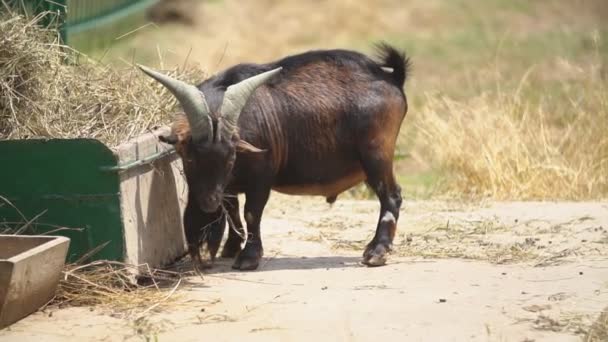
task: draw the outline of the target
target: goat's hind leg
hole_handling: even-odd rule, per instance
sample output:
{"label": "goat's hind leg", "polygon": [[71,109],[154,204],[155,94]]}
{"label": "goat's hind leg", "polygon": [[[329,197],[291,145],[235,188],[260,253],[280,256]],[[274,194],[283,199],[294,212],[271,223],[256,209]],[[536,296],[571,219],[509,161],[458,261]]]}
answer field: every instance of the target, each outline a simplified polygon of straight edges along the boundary
{"label": "goat's hind leg", "polygon": [[375,234],[371,242],[368,243],[363,255],[363,263],[369,266],[381,266],[385,264],[387,259],[387,255],[391,250],[393,241],[396,231],[397,222],[402,201],[401,194],[401,188],[396,182],[393,172],[392,158],[375,157],[384,155],[375,151],[368,151],[362,163],[365,172],[367,176],[367,184],[374,190],[380,201],[381,208]]}

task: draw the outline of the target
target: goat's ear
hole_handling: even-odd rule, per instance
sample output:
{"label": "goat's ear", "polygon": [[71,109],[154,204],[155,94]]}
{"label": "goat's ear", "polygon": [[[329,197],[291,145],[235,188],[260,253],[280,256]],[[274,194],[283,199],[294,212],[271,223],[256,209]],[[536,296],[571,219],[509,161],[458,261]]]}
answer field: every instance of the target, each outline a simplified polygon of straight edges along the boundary
{"label": "goat's ear", "polygon": [[251,153],[257,153],[264,152],[267,150],[263,150],[258,148],[243,140],[238,140],[236,144],[236,148],[238,152]]}
{"label": "goat's ear", "polygon": [[176,134],[170,134],[172,135],[164,136],[158,136],[159,141],[172,145],[174,145],[178,142],[178,138]]}

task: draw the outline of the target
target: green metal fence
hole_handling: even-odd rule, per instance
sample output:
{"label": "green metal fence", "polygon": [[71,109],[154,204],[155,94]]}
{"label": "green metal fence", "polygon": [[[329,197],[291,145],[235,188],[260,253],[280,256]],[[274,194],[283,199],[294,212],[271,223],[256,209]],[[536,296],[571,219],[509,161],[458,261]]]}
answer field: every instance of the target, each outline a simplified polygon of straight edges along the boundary
{"label": "green metal fence", "polygon": [[[159,0],[29,0],[29,5],[33,6],[34,12],[50,11],[59,14],[59,28],[61,36],[65,43],[77,49],[85,51],[95,49],[103,48],[146,24],[146,9]],[[53,19],[48,19],[47,24]]]}

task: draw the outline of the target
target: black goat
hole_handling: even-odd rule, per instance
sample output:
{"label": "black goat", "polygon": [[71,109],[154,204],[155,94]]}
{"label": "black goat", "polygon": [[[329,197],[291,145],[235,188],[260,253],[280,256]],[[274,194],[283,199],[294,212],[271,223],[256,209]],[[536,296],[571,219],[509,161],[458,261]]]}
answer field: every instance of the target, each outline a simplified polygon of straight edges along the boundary
{"label": "black goat", "polygon": [[[206,242],[213,261],[219,247],[226,223],[223,207],[227,208],[229,219],[236,229],[231,229],[221,257],[237,257],[232,268],[246,270],[256,269],[263,254],[260,223],[271,190],[294,195],[320,195],[333,202],[338,194],[364,181],[375,191],[382,205],[374,239],[366,246],[362,262],[371,266],[384,265],[394,237],[401,203],[401,191],[393,173],[393,158],[396,139],[407,110],[407,101],[403,89],[410,64],[406,56],[389,45],[383,44],[378,46],[380,56],[377,62],[360,53],[344,50],[313,51],[288,57],[269,64],[240,64],[223,71],[195,87],[140,66],[142,70],[168,88],[178,99],[186,114],[174,123],[171,136],[160,139],[174,145],[182,159],[189,189],[188,202],[184,217],[184,226],[190,254],[196,266],[200,265],[200,246]],[[242,249],[243,235],[234,230],[243,231],[237,195],[245,192],[246,200],[244,214],[248,236]]]}

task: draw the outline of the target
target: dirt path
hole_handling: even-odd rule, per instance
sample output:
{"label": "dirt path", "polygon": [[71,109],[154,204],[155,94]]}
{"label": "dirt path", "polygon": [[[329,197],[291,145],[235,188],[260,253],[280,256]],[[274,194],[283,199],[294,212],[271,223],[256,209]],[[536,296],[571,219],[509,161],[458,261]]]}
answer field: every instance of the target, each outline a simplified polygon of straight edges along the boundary
{"label": "dirt path", "polygon": [[1,341],[112,341],[156,339],[162,341],[229,341],[241,338],[256,341],[300,341],[319,340],[346,341],[389,340],[426,341],[579,341],[608,303],[608,203],[505,203],[478,205],[438,202],[405,202],[394,253],[386,267],[366,268],[358,264],[363,246],[372,235],[377,216],[377,202],[340,200],[331,208],[320,199],[293,198],[274,194],[264,219],[263,230],[266,256],[259,271],[246,273],[232,272],[229,260],[223,260],[204,282],[196,278],[176,292],[180,300],[173,309],[153,314],[137,321],[118,319],[89,308],[72,308],[34,314],[0,333]]}

